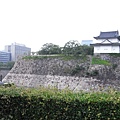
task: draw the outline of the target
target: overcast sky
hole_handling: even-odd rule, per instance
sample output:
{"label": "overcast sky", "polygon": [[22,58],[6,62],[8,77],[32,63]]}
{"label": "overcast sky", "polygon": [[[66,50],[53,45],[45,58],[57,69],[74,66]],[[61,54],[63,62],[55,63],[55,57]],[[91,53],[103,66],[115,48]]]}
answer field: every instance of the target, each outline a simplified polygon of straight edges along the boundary
{"label": "overcast sky", "polygon": [[10,44],[14,42],[24,44],[28,47],[32,47],[32,51],[38,51],[44,43],[51,43],[56,44],[62,47],[67,42],[70,40],[78,40],[79,42],[82,40],[93,40],[93,37],[99,35],[100,31],[113,31],[117,30],[120,31],[120,0],[0,0],[0,50],[3,50],[5,45],[6,45]]}

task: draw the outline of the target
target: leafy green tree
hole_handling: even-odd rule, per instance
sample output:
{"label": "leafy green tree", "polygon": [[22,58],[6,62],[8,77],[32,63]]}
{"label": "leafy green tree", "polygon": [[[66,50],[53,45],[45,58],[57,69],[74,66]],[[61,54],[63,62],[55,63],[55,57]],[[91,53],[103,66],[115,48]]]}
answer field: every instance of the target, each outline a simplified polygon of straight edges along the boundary
{"label": "leafy green tree", "polygon": [[3,62],[0,62],[0,67],[3,66]]}
{"label": "leafy green tree", "polygon": [[41,54],[61,54],[61,48],[57,45],[51,43],[47,43],[43,45],[40,51],[38,51],[39,56]]}
{"label": "leafy green tree", "polygon": [[93,50],[95,49],[91,46],[85,45],[81,45],[83,46],[79,46],[81,47],[80,50],[81,54],[86,55],[93,55]]}
{"label": "leafy green tree", "polygon": [[14,66],[15,62],[13,61],[8,62],[6,63],[6,67],[10,68],[10,69]]}
{"label": "leafy green tree", "polygon": [[68,56],[71,55],[77,56],[80,52],[80,43],[76,40],[71,40],[65,44],[63,50],[63,54],[68,55]]}
{"label": "leafy green tree", "polygon": [[3,69],[10,69],[14,66],[15,62],[11,61],[10,62],[4,63],[0,62],[0,68]]}
{"label": "leafy green tree", "polygon": [[35,52],[31,52],[32,55],[35,55]]}

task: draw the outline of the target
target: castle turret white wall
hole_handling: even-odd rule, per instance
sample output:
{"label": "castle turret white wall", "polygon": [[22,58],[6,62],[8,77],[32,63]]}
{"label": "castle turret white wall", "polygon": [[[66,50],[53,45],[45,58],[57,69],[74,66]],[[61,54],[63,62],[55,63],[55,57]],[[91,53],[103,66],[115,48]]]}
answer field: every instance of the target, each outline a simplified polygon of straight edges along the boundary
{"label": "castle turret white wall", "polygon": [[94,53],[120,53],[120,47],[118,46],[113,46],[109,45],[111,46],[94,46]]}

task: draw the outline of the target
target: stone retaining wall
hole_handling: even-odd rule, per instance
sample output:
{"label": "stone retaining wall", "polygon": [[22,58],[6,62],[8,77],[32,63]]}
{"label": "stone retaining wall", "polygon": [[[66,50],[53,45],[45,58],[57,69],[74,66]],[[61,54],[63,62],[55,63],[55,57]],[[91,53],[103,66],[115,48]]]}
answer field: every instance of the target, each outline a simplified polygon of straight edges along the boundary
{"label": "stone retaining wall", "polygon": [[106,88],[104,87],[108,88],[108,85],[103,85],[101,81],[100,83],[100,80],[95,79],[91,78],[77,77],[63,76],[59,76],[43,75],[35,75],[31,74],[33,75],[27,74],[16,74],[8,73],[8,75],[4,78],[4,82],[14,83],[14,84],[18,86],[33,87],[41,87],[39,86],[48,87],[54,87],[60,90],[63,89],[69,89],[73,91],[80,91],[82,90],[88,92],[86,91],[91,91],[91,90],[95,91],[102,90],[103,87]]}
{"label": "stone retaining wall", "polygon": [[[118,64],[117,68],[113,69],[112,66],[96,65],[92,65],[91,66],[89,56],[86,61],[81,60],[83,59],[76,60],[72,60],[66,61],[60,58],[49,58],[33,60],[34,59],[24,60],[26,59],[21,59],[16,62],[14,66],[3,80],[3,82],[8,82],[13,83],[18,86],[35,87],[43,86],[45,87],[50,86],[54,86],[58,88],[58,89],[62,89],[67,88],[71,90],[77,91],[82,90],[86,91],[95,90],[99,90],[104,87],[105,89],[109,87],[120,89],[119,87],[120,85],[120,67]],[[73,77],[71,74],[72,72],[76,72],[76,73]],[[94,75],[94,74],[96,71],[96,69],[98,73]]]}
{"label": "stone retaining wall", "polygon": [[81,62],[83,61],[81,59],[77,60],[72,60],[66,61],[61,58],[46,58],[42,59],[37,59],[35,60],[31,59],[29,60],[21,59],[15,63],[14,67],[13,68],[10,72],[10,73],[23,74],[29,74],[44,75],[56,75],[65,76],[69,76],[71,75],[71,71],[78,65],[81,65],[85,67],[89,65],[89,63],[90,65],[89,60],[85,62]]}

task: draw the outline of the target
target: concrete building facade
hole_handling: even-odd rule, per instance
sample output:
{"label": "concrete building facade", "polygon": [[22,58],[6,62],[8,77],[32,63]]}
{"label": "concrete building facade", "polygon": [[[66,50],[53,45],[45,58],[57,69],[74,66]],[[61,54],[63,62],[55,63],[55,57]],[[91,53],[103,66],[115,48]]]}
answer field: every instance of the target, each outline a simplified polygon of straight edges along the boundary
{"label": "concrete building facade", "polygon": [[16,61],[17,60],[19,56],[30,55],[31,53],[31,48],[26,47],[25,45],[16,43],[13,43],[10,45],[5,46],[5,50],[6,52],[10,52],[11,54],[11,61]]}

